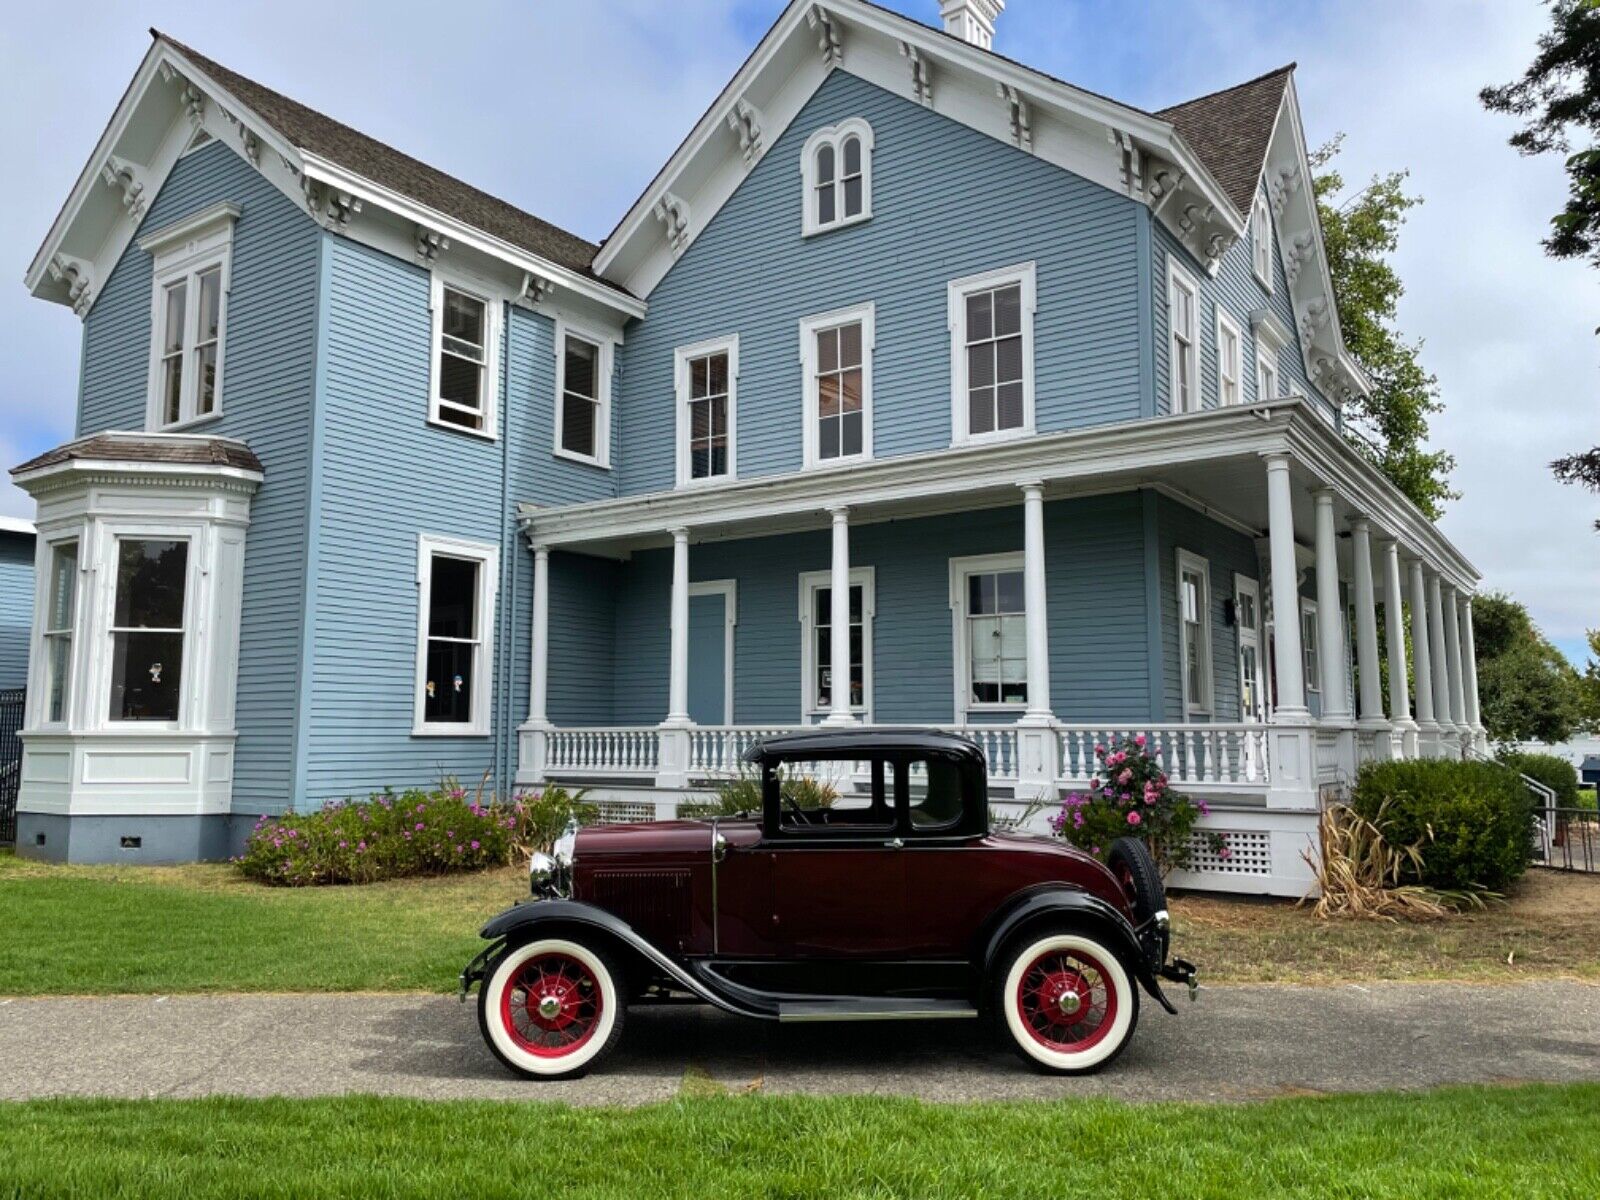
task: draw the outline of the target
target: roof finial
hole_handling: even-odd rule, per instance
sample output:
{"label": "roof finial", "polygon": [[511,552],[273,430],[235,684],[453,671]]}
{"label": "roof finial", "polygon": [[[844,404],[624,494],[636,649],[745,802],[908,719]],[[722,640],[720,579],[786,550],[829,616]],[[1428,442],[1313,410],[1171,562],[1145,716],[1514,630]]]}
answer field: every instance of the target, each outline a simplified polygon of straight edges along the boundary
{"label": "roof finial", "polygon": [[1005,0],[941,0],[941,12],[946,32],[967,42],[985,50],[991,49],[995,22],[998,16],[1005,6]]}

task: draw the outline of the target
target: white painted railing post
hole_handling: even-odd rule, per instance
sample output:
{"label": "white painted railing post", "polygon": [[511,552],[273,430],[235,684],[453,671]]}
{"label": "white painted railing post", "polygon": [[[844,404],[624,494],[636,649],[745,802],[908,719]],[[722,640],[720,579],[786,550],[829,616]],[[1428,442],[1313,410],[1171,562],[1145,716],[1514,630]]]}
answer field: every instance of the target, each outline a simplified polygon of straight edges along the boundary
{"label": "white painted railing post", "polygon": [[1278,700],[1272,719],[1269,753],[1273,783],[1268,793],[1268,807],[1315,808],[1317,796],[1310,715],[1306,704],[1299,616],[1298,572],[1295,549],[1290,461],[1286,453],[1274,452],[1264,455],[1267,478],[1271,596],[1274,614],[1274,668]]}
{"label": "white painted railing post", "polygon": [[1389,686],[1391,733],[1389,750],[1391,756],[1410,759],[1417,757],[1417,725],[1411,715],[1406,650],[1405,628],[1398,542],[1392,538],[1383,542],[1385,624],[1389,670]]}

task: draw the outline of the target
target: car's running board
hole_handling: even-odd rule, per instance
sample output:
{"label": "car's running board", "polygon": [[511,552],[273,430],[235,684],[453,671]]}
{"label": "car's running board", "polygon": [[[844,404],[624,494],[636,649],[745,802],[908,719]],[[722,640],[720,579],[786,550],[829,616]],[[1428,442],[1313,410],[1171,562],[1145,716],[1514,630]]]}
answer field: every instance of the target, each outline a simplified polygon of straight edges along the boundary
{"label": "car's running board", "polygon": [[809,1001],[787,1001],[779,1004],[778,1018],[780,1022],[812,1022],[975,1018],[979,1012],[965,1001],[904,998],[838,998]]}

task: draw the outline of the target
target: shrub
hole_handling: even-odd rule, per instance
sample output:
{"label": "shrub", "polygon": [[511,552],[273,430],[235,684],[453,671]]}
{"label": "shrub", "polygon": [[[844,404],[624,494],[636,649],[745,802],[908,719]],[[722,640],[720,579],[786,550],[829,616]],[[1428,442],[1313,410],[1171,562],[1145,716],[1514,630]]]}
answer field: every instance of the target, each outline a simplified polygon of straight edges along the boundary
{"label": "shrub", "polygon": [[1515,771],[1528,776],[1555,792],[1555,807],[1581,807],[1582,801],[1578,772],[1570,762],[1554,754],[1515,751],[1501,754],[1500,760]]}
{"label": "shrub", "polygon": [[546,849],[572,816],[584,823],[594,818],[594,808],[559,788],[513,798],[509,803],[484,802],[449,782],[432,791],[409,790],[397,796],[389,790],[363,801],[334,801],[316,811],[261,818],[248,838],[243,854],[233,861],[246,876],[273,885],[302,886],[372,882],[387,879],[483,869],[512,862],[532,849]]}
{"label": "shrub", "polygon": [[1372,763],[1361,768],[1349,802],[1356,814],[1370,822],[1385,820],[1385,835],[1394,846],[1419,846],[1421,863],[1407,863],[1404,878],[1438,890],[1461,891],[1477,888],[1499,891],[1522,874],[1530,863],[1532,846],[1532,799],[1529,791],[1515,773],[1498,763],[1475,761],[1421,760]]}
{"label": "shrub", "polygon": [[[1160,762],[1148,751],[1143,734],[1094,747],[1097,761],[1106,778],[1094,777],[1087,793],[1068,794],[1050,824],[1057,835],[1101,858],[1117,837],[1136,836],[1146,843],[1163,875],[1175,868],[1187,868],[1191,857],[1191,837],[1196,820],[1207,813],[1206,804],[1172,790]],[[1214,851],[1225,859],[1230,853],[1222,836],[1206,833]]]}

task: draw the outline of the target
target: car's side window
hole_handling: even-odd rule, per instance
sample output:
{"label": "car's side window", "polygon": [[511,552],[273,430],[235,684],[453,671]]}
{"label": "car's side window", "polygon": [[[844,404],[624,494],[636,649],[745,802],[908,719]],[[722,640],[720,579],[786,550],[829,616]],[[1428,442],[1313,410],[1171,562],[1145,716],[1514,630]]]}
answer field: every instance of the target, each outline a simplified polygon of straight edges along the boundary
{"label": "car's side window", "polygon": [[777,828],[780,834],[818,836],[887,836],[895,828],[893,768],[882,758],[863,760],[833,760],[813,762],[787,762],[775,771],[765,786],[778,789]]}
{"label": "car's side window", "polygon": [[935,757],[911,758],[904,763],[899,774],[899,789],[903,792],[911,830],[915,833],[935,832],[955,827],[963,816],[964,806],[961,775],[958,766],[951,760]]}

